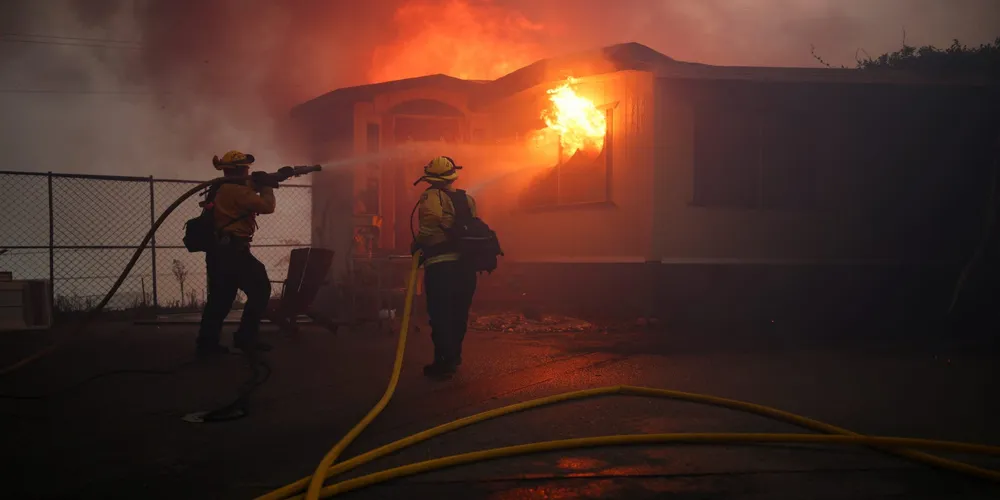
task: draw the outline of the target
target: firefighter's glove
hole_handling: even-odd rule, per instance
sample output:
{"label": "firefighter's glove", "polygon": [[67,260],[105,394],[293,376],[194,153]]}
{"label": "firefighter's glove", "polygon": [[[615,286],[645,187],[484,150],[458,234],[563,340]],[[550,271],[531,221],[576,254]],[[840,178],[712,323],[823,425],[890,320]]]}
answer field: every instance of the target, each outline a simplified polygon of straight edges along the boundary
{"label": "firefighter's glove", "polygon": [[279,181],[274,175],[261,171],[256,171],[251,174],[251,179],[253,183],[257,188],[266,187],[277,188]]}

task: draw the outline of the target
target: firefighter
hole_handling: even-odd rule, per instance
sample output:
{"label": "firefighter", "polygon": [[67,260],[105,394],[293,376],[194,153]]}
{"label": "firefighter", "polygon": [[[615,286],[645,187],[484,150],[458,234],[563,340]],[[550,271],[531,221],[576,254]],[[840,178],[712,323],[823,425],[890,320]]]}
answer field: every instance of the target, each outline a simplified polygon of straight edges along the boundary
{"label": "firefighter", "polygon": [[424,174],[417,182],[426,182],[431,185],[421,196],[418,206],[419,230],[411,248],[411,253],[423,250],[424,284],[432,340],[434,347],[434,361],[423,368],[424,374],[430,377],[450,377],[461,363],[462,345],[467,329],[470,310],[477,283],[476,271],[460,258],[455,242],[449,240],[446,230],[455,224],[457,210],[464,210],[466,205],[472,217],[476,216],[475,199],[465,194],[461,200],[453,185],[458,178],[457,171],[461,169],[451,158],[442,156],[433,159],[424,168]]}
{"label": "firefighter", "polygon": [[212,205],[219,244],[206,253],[208,295],[201,322],[197,343],[198,355],[224,354],[229,349],[219,344],[221,329],[240,289],[247,297],[239,326],[233,337],[233,346],[244,351],[267,351],[271,347],[258,341],[259,325],[271,294],[271,285],[265,266],[251,254],[250,245],[257,227],[256,215],[274,213],[276,204],[273,190],[277,182],[264,172],[254,172],[249,181],[245,180],[254,161],[253,155],[231,150],[221,158],[213,157],[214,168],[223,171],[225,176],[235,179],[211,187],[204,203]]}

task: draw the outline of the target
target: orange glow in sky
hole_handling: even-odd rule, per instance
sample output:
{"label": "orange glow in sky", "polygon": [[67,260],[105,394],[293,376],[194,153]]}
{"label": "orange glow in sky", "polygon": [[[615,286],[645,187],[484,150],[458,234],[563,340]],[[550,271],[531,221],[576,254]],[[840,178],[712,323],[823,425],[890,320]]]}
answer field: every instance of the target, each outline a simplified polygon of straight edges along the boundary
{"label": "orange glow in sky", "polygon": [[518,12],[499,7],[489,2],[477,2],[473,5],[465,0],[450,0],[443,4],[418,0],[407,3],[396,10],[392,23],[399,28],[395,41],[376,47],[368,80],[373,83],[440,73],[463,79],[484,80],[495,79],[544,57],[541,47],[532,40],[544,27],[530,21]]}

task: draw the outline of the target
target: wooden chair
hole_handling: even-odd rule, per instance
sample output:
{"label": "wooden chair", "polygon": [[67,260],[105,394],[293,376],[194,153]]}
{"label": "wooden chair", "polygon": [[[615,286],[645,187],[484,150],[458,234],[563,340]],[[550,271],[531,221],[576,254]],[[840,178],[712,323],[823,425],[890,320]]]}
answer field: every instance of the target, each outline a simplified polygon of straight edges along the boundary
{"label": "wooden chair", "polygon": [[281,291],[279,297],[270,299],[265,317],[269,321],[278,325],[282,332],[293,333],[298,331],[297,318],[303,314],[335,334],[341,323],[315,311],[311,307],[321,287],[327,284],[327,276],[334,257],[334,251],[320,248],[299,248],[291,251],[286,280],[271,282],[281,284]]}

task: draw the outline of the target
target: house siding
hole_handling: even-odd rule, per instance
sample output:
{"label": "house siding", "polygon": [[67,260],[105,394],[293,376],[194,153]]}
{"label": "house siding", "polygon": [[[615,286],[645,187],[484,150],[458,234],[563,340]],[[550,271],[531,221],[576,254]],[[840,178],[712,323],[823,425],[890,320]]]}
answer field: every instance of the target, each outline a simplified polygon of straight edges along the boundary
{"label": "house siding", "polygon": [[[750,209],[695,205],[697,108],[723,95],[736,95],[739,84],[694,82],[661,79],[657,81],[657,127],[653,237],[655,253],[667,262],[702,259],[756,262],[772,261],[905,262],[955,261],[978,235],[988,191],[983,187],[989,178],[988,138],[983,135],[982,114],[972,109],[972,101],[952,95],[949,101],[915,111],[930,97],[884,86],[760,85],[745,97],[766,109],[768,101],[781,102],[787,107],[813,106],[823,116],[815,137],[788,137],[788,148],[803,146],[812,153],[805,167],[814,170],[814,206],[807,210]],[[968,130],[952,131],[934,122],[947,116],[967,125]],[[777,110],[768,119],[792,121]],[[893,105],[887,103],[889,95],[903,95]],[[744,168],[753,168],[754,158],[748,158]],[[892,115],[903,109],[911,110],[907,115]],[[924,147],[938,139],[937,147]],[[813,141],[805,145],[794,143],[803,140]]]}
{"label": "house siding", "polygon": [[[447,103],[463,112],[462,144],[442,145],[439,154],[451,154],[465,166],[460,187],[474,189],[480,213],[498,233],[506,253],[497,272],[481,280],[475,307],[485,309],[529,306],[585,316],[629,317],[654,316],[673,323],[749,319],[765,324],[824,314],[831,324],[879,314],[885,318],[942,311],[959,267],[979,239],[991,174],[989,145],[996,135],[996,99],[989,89],[811,81],[807,83],[660,78],[649,72],[629,70],[580,78],[577,91],[599,106],[613,104],[611,203],[528,211],[516,204],[526,174],[489,184],[490,162],[504,154],[503,140],[538,121],[538,107],[559,80],[537,85],[470,111],[465,94],[437,88],[384,92],[354,106],[353,127],[337,137],[317,132],[316,154],[336,159],[366,153],[366,125],[379,123],[383,148],[392,146],[393,119],[388,110],[406,100],[431,99]],[[724,99],[755,109],[767,127],[786,127],[795,120],[784,113],[818,109],[823,116],[813,136],[789,137],[788,148],[813,154],[805,167],[812,170],[811,206],[804,208],[734,208],[707,204],[697,195],[699,118],[704,109]],[[354,169],[326,170],[314,178],[314,244],[338,251],[334,274],[339,277],[350,254]],[[384,241],[397,250],[406,246],[405,217],[420,190],[409,185],[425,158],[397,157],[382,161],[383,211],[394,237]]]}

